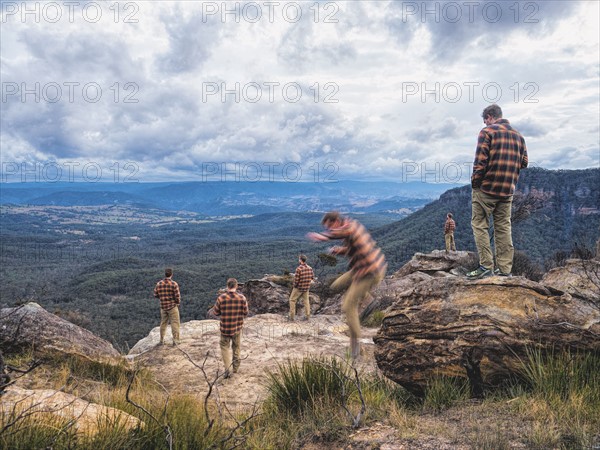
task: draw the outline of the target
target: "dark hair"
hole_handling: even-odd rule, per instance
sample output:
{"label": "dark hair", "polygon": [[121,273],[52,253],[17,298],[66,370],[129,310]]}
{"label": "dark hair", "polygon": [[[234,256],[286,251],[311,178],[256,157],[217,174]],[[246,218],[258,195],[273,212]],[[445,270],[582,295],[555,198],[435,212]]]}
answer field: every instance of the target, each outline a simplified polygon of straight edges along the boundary
{"label": "dark hair", "polygon": [[489,115],[496,119],[502,118],[502,111],[500,107],[496,104],[492,104],[487,107],[483,110],[482,117],[484,119]]}
{"label": "dark hair", "polygon": [[172,276],[173,274],[173,269],[171,268],[166,268],[165,271],[165,276],[168,277]]}
{"label": "dark hair", "polygon": [[305,263],[307,261],[307,257],[303,254],[300,254],[299,257],[300,260]]}
{"label": "dark hair", "polygon": [[448,213],[447,216],[448,218],[452,219],[453,217],[452,213]]}
{"label": "dark hair", "polygon": [[327,212],[323,217],[321,221],[322,226],[323,225],[334,222],[340,219],[340,213],[336,211],[330,211],[332,212]]}
{"label": "dark hair", "polygon": [[229,289],[233,289],[237,287],[238,285],[238,283],[236,279],[234,278],[229,278],[227,281],[227,288]]}

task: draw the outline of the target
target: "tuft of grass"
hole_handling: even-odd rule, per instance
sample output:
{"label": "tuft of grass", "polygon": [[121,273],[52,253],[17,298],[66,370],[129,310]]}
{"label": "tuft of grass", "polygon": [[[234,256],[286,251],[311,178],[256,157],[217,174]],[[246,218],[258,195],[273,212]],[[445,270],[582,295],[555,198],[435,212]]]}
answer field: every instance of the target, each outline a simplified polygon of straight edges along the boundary
{"label": "tuft of grass", "polygon": [[423,406],[423,410],[432,410],[436,412],[440,412],[451,407],[458,402],[469,399],[469,387],[468,380],[456,377],[451,377],[440,375],[435,375],[428,381]]}
{"label": "tuft of grass", "polygon": [[332,358],[307,358],[299,363],[290,361],[280,364],[277,372],[267,372],[267,386],[269,394],[268,406],[275,411],[288,413],[294,415],[299,415],[307,410],[315,409],[317,405],[328,405],[337,406],[341,405],[341,399],[354,389],[350,379],[350,371],[348,366],[333,356]]}
{"label": "tuft of grass", "polygon": [[589,353],[574,353],[568,350],[553,350],[546,351],[536,348],[527,350],[527,360],[522,362],[521,374],[526,384],[527,391],[516,406],[521,414],[535,422],[526,437],[529,444],[535,448],[557,447],[566,449],[591,448],[600,440],[600,370],[600,356]]}
{"label": "tuft of grass", "polygon": [[385,317],[385,314],[382,310],[378,310],[373,312],[364,320],[362,324],[366,327],[373,328],[377,328],[381,327],[381,325]]}
{"label": "tuft of grass", "polygon": [[473,450],[509,450],[512,448],[509,440],[503,430],[497,428],[491,431],[487,429],[482,430],[480,429],[476,430],[474,438],[471,440],[470,445]]}

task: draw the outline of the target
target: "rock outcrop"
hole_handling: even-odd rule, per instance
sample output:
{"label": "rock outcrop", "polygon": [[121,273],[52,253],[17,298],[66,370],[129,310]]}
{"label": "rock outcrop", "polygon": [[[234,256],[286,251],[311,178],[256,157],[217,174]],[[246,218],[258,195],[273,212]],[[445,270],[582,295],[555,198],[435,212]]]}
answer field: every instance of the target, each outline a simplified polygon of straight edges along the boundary
{"label": "rock outcrop", "polygon": [[418,272],[434,276],[445,276],[446,272],[455,275],[462,275],[466,272],[465,267],[467,267],[475,262],[475,254],[471,252],[461,251],[454,251],[446,253],[445,251],[435,250],[430,253],[416,253],[410,261],[393,274],[391,278],[396,279]]}
{"label": "rock outcrop", "polygon": [[[269,313],[276,314],[283,314],[287,315],[289,311],[289,298],[291,291],[291,277],[289,277],[289,283],[282,283],[281,278],[273,275],[266,275],[264,278],[256,280],[248,280],[241,285],[240,291],[245,295],[248,300],[250,315],[263,314]],[[311,292],[309,295],[311,306],[311,314],[314,314],[320,307],[321,302],[319,297]],[[297,315],[303,316],[303,306],[300,301],[297,305]]]}
{"label": "rock outcrop", "polygon": [[[429,278],[407,289],[405,283],[398,289],[393,289],[393,283],[402,280],[398,275],[405,273],[412,278],[419,272],[414,270],[419,266],[412,260],[408,268],[402,269],[387,283],[389,295],[394,297],[394,304],[388,308],[381,328],[374,339],[376,345],[375,358],[384,375],[418,394],[422,394],[429,378],[436,374],[470,377],[475,395],[481,395],[484,384],[496,384],[518,370],[521,359],[526,359],[527,348],[540,347],[544,348],[561,347],[587,351],[600,351],[600,310],[591,303],[561,290],[519,277],[492,277],[474,281],[452,275]],[[433,267],[428,261],[425,266],[431,272]]]}
{"label": "rock outcrop", "polygon": [[114,424],[124,431],[128,431],[144,426],[143,422],[123,411],[83,400],[70,394],[55,390],[41,389],[32,390],[11,386],[5,391],[0,404],[0,415],[8,417],[23,413],[28,417],[38,420],[45,416],[54,416],[64,419],[65,423],[72,421],[74,427],[77,432],[88,435],[94,435],[101,430],[103,425],[110,426]]}
{"label": "rock outcrop", "polygon": [[[336,356],[344,359],[348,357],[349,339],[346,334],[347,327],[338,316],[316,315],[309,321],[288,322],[283,314],[261,314],[246,319],[242,333],[240,370],[229,379],[219,381],[216,386],[218,397],[229,405],[250,406],[258,399],[264,399],[267,392],[265,371],[277,371],[279,365],[290,360],[300,360],[308,356]],[[224,371],[219,345],[220,333],[218,320],[203,320],[181,323],[181,344],[176,347],[169,345],[159,346],[159,328],[154,328],[147,337],[138,342],[128,354],[128,359],[152,372],[155,378],[171,392],[187,392],[205,395],[208,387],[201,371],[186,358],[188,354],[198,366],[203,364],[209,379],[213,380]],[[360,366],[365,371],[375,371],[372,337],[376,329],[363,329],[362,348]],[[166,339],[170,338],[169,330]]]}
{"label": "rock outcrop", "polygon": [[5,352],[33,349],[36,355],[70,355],[85,358],[89,360],[114,364],[121,362],[123,358],[115,348],[107,341],[98,337],[91,332],[58,317],[48,312],[36,303],[31,302],[21,306],[10,308],[4,308],[0,310],[0,342]]}
{"label": "rock outcrop", "polygon": [[573,296],[594,301],[600,308],[600,260],[589,260],[571,259],[566,261],[565,266],[552,269],[542,277],[541,283],[552,288],[566,292]]}

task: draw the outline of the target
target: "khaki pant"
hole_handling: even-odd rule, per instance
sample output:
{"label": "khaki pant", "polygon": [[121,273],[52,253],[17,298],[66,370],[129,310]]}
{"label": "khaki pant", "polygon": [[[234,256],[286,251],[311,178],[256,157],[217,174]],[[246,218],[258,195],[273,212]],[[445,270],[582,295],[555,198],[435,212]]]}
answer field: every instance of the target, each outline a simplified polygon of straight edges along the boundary
{"label": "khaki pant", "polygon": [[297,288],[293,288],[289,299],[289,303],[290,309],[289,316],[291,320],[294,320],[296,311],[296,303],[299,298],[303,300],[304,304],[305,313],[305,317],[309,318],[311,314],[309,296],[309,291],[301,292]]}
{"label": "khaki pant", "polygon": [[511,216],[512,196],[508,198],[503,198],[491,196],[484,193],[475,188],[472,192],[472,227],[475,241],[479,255],[480,265],[492,270],[494,267],[494,259],[491,249],[489,233],[489,220],[490,214],[493,218],[496,267],[503,273],[511,273],[514,253],[511,228]]}
{"label": "khaki pant", "polygon": [[161,316],[160,331],[160,343],[164,342],[165,333],[166,333],[167,324],[170,323],[174,343],[180,343],[180,318],[178,305],[166,311],[161,308],[160,311]]}
{"label": "khaki pant", "polygon": [[383,278],[383,274],[379,275],[368,275],[357,280],[353,280],[352,271],[348,271],[336,279],[331,286],[332,291],[339,291],[349,287],[344,297],[342,304],[342,310],[346,317],[346,321],[348,325],[353,345],[355,345],[356,341],[360,336],[360,325],[358,311],[358,307],[361,301],[368,295],[370,290],[381,282]]}
{"label": "khaki pant", "polygon": [[454,238],[454,234],[452,233],[447,233],[449,234],[445,234],[445,246],[446,252],[452,251],[456,251],[455,241]]}
{"label": "khaki pant", "polygon": [[237,372],[239,368],[240,364],[241,331],[232,336],[226,336],[221,334],[220,342],[220,346],[222,357],[226,371],[233,368],[233,372]]}

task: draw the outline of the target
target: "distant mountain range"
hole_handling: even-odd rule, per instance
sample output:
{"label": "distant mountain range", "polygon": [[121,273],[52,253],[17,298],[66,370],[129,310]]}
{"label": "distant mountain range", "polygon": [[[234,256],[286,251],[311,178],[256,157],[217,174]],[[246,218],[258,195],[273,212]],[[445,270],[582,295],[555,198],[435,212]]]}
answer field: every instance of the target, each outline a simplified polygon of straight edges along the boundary
{"label": "distant mountain range", "polygon": [[211,182],[150,183],[0,183],[0,204],[9,205],[91,206],[106,205],[129,205],[139,208],[153,208],[195,212],[208,216],[255,215],[266,213],[338,210],[345,212],[362,213],[384,213],[405,216],[418,209],[456,185],[413,182],[404,183],[343,181],[326,183],[290,182]]}

